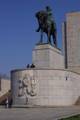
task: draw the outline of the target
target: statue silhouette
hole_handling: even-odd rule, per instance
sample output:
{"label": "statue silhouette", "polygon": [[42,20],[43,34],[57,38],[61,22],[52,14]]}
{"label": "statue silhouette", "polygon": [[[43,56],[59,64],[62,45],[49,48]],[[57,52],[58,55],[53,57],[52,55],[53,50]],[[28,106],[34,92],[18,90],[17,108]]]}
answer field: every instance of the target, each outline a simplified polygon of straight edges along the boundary
{"label": "statue silhouette", "polygon": [[52,11],[49,6],[46,6],[46,10],[42,10],[36,13],[35,15],[38,21],[39,26],[37,30],[35,31],[39,32],[40,30],[41,34],[40,42],[38,43],[42,44],[43,42],[43,33],[44,31],[47,35],[47,39],[48,37],[47,42],[48,43],[52,45],[51,38],[51,34],[53,38],[53,44],[57,47],[56,33],[56,26],[55,22],[52,17]]}

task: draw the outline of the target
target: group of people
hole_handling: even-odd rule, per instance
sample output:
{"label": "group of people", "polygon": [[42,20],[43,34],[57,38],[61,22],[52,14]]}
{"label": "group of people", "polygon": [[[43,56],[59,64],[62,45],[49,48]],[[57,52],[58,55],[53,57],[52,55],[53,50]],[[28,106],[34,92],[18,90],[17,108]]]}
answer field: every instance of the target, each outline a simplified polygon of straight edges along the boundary
{"label": "group of people", "polygon": [[35,68],[35,66],[33,63],[31,65],[29,64],[28,63],[26,67],[29,68]]}

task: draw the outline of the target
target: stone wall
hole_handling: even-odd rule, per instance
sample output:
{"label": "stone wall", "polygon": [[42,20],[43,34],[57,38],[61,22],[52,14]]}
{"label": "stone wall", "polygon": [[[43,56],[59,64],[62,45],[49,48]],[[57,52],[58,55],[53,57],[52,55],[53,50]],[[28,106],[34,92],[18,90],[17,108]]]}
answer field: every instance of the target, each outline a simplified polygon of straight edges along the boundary
{"label": "stone wall", "polygon": [[0,97],[4,95],[6,93],[11,89],[11,88],[10,84],[11,86],[10,81],[11,80],[7,79],[1,78],[1,86],[0,93]]}
{"label": "stone wall", "polygon": [[80,73],[80,12],[72,12],[67,14],[66,15],[66,21],[64,25],[62,26],[63,32],[62,30],[63,40],[63,49],[64,53],[65,61],[67,68],[73,71]]}
{"label": "stone wall", "polygon": [[[80,76],[79,74],[61,69],[32,69],[34,70],[28,69],[24,69],[26,70],[20,70],[12,71],[11,75],[12,77],[12,85],[13,99],[13,103],[17,105],[17,104],[22,105],[32,105],[49,106],[67,106],[75,104],[80,95],[80,86],[79,82],[80,80]],[[24,76],[26,76],[26,80],[24,81],[31,80],[34,87],[34,95],[32,95],[25,93],[25,95],[19,96],[18,97],[19,89],[19,80],[23,80]],[[30,86],[29,89],[31,89]]]}

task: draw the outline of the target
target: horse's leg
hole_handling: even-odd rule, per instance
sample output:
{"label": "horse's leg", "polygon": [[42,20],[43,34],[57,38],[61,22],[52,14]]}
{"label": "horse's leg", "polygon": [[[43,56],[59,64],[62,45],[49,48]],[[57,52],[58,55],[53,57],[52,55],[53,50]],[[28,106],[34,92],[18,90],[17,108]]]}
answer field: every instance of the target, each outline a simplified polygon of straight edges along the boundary
{"label": "horse's leg", "polygon": [[40,30],[40,23],[36,31],[37,32],[41,31]]}
{"label": "horse's leg", "polygon": [[41,32],[40,43],[43,43],[43,30],[41,28]]}
{"label": "horse's leg", "polygon": [[41,31],[40,30],[40,22],[38,18],[38,25],[39,25],[36,31],[37,32]]}
{"label": "horse's leg", "polygon": [[38,32],[40,31],[40,27],[37,27],[39,28],[35,31]]}
{"label": "horse's leg", "polygon": [[53,42],[56,47],[57,47],[57,43],[56,36],[56,31],[54,31],[52,37],[53,35]]}
{"label": "horse's leg", "polygon": [[57,32],[56,31],[56,26],[54,22],[52,20],[52,26],[51,30],[53,39],[53,43],[57,48],[57,44],[56,35]]}
{"label": "horse's leg", "polygon": [[50,32],[50,28],[48,28],[48,34],[47,32],[48,39],[49,40],[47,40],[50,45],[51,43],[51,37]]}
{"label": "horse's leg", "polygon": [[51,39],[50,32],[48,38],[49,44],[51,44]]}

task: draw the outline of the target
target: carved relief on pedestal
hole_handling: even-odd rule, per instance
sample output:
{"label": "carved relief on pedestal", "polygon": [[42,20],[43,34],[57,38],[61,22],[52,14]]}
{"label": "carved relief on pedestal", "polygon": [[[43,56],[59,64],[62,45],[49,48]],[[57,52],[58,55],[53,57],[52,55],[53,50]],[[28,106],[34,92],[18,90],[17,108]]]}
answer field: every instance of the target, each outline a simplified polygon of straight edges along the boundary
{"label": "carved relief on pedestal", "polygon": [[31,74],[25,74],[21,80],[18,80],[18,85],[19,83],[18,88],[18,97],[23,97],[24,95],[27,99],[28,97],[29,96],[36,96],[37,93],[36,88],[36,82],[35,77],[30,75]]}

